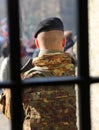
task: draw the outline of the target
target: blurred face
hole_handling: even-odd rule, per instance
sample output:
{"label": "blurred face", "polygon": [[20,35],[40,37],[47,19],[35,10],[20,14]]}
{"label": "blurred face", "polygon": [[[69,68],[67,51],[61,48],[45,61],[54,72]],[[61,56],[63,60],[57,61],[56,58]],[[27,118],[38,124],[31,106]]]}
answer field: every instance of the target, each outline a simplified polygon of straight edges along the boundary
{"label": "blurred face", "polygon": [[72,31],[65,31],[64,34],[64,36],[70,38],[68,39],[72,39]]}

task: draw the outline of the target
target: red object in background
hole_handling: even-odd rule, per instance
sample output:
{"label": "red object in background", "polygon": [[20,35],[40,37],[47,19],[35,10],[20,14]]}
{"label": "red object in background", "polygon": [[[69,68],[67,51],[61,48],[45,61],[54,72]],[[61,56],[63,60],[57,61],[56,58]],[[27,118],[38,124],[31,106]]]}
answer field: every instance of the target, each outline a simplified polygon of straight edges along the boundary
{"label": "red object in background", "polygon": [[3,32],[2,35],[5,39],[6,38],[8,37],[8,32]]}
{"label": "red object in background", "polygon": [[35,49],[37,48],[35,44],[32,44],[31,43],[30,48]]}

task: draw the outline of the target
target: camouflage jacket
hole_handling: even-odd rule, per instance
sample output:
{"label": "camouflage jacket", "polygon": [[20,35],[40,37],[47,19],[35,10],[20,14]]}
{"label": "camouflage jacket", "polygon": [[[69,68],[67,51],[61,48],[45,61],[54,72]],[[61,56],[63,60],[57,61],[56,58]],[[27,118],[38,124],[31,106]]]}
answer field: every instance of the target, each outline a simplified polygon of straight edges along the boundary
{"label": "camouflage jacket", "polygon": [[22,79],[25,79],[35,77],[43,77],[58,76],[73,76],[75,75],[75,71],[74,60],[70,55],[69,53],[62,53],[59,52],[55,53],[50,53],[43,55],[39,57],[34,58],[33,61],[33,65],[36,67],[34,67],[28,71],[27,71],[22,75]]}
{"label": "camouflage jacket", "polygon": [[[56,130],[76,130],[76,111],[75,94],[74,85],[62,86],[56,86],[52,85],[54,86],[50,86],[44,87],[45,86],[33,87],[35,88],[32,87],[25,89],[23,95],[23,105],[25,113],[24,125],[23,126],[24,130],[51,130],[49,129]],[[75,70],[74,61],[71,56],[67,53],[62,53],[58,52],[56,53],[51,53],[43,55],[39,57],[33,59],[33,65],[36,67],[34,67],[28,71],[23,74],[22,75],[22,79],[25,79],[39,77],[61,76],[75,76]]]}
{"label": "camouflage jacket", "polygon": [[[54,86],[54,83],[53,86],[42,86],[34,87],[32,86],[28,88],[24,89],[23,96],[23,102],[22,102],[25,115],[23,126],[23,130],[71,130],[77,130],[76,125],[76,111],[75,92],[74,85],[60,86]],[[30,78],[41,77],[60,76],[75,76],[75,70],[74,61],[72,57],[67,53],[63,53],[58,52],[54,53],[49,53],[38,57],[33,59],[33,68],[21,74],[23,80]],[[9,118],[11,118],[10,113],[10,91],[8,88],[5,92],[5,98],[2,98],[7,101],[4,101],[2,100],[1,104],[3,104],[3,111],[5,115]]]}

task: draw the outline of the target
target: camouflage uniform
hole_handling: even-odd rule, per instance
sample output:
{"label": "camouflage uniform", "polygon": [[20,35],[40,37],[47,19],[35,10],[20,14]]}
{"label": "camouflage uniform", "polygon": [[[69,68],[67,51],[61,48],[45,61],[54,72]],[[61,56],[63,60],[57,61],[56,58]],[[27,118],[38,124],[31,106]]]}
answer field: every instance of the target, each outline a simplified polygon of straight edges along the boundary
{"label": "camouflage uniform", "polygon": [[[63,86],[56,86],[52,85],[54,86],[46,86],[48,87],[41,86],[32,88],[32,87],[25,89],[23,93],[23,106],[25,113],[25,117],[23,127],[24,130],[77,130],[76,125],[76,106],[74,85],[68,85],[67,87]],[[74,61],[71,56],[67,53],[64,53],[57,52],[53,53],[49,53],[45,54],[33,59],[33,63],[35,67],[34,67],[28,71],[23,74],[22,75],[22,79],[26,80],[24,79],[39,77],[61,76],[75,76],[75,70]]]}
{"label": "camouflage uniform", "polygon": [[2,94],[0,100],[0,110],[5,114],[7,118],[11,119],[10,110],[10,97],[11,99],[10,89],[5,89],[3,94],[2,92]]}

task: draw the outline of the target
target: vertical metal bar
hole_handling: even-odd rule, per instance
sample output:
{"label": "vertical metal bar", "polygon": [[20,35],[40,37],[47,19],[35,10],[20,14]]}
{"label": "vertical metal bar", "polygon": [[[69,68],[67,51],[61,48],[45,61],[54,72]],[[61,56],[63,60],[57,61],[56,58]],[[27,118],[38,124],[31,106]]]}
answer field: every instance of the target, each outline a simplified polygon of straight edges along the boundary
{"label": "vertical metal bar", "polygon": [[88,41],[88,0],[78,0],[78,7],[79,17],[78,24],[79,22],[78,35],[78,60],[79,58],[78,65],[78,76],[79,76],[84,79],[84,82],[79,84],[79,111],[80,115],[79,120],[79,126],[80,130],[91,130],[90,115],[90,92],[89,75],[89,58]]}
{"label": "vertical metal bar", "polygon": [[12,125],[12,130],[22,130],[22,109],[21,92],[21,87],[20,70],[20,42],[19,23],[19,1],[17,0],[7,0],[8,18],[9,34],[10,50],[10,61],[11,65],[10,63],[11,77],[11,82],[15,83],[14,84],[12,88],[11,89],[11,112],[12,118],[11,116],[12,122],[11,121]]}

